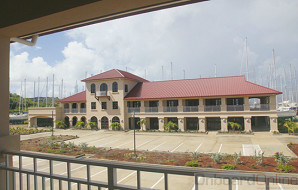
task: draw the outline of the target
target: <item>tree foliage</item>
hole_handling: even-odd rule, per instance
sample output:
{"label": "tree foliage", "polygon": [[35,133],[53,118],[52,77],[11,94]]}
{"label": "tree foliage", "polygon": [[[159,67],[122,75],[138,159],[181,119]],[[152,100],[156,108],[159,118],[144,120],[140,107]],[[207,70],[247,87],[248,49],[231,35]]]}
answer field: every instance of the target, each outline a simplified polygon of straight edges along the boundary
{"label": "tree foliage", "polygon": [[239,123],[233,122],[228,122],[228,124],[234,132],[237,128],[238,130],[242,129],[242,127]]}

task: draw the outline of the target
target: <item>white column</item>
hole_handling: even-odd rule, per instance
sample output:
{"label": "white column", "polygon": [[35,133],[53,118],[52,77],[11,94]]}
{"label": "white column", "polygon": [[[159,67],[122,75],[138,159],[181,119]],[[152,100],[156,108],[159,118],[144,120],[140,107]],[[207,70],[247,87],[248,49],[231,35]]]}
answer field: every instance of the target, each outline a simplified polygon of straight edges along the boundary
{"label": "white column", "polygon": [[278,120],[277,116],[275,117],[270,117],[270,130],[271,132],[278,131]]}
{"label": "white column", "polygon": [[[5,36],[0,36],[0,63],[1,67],[0,72],[0,87],[1,91],[0,96],[0,119],[1,123],[0,132],[0,149],[15,150],[19,150],[20,148],[20,140],[19,135],[13,136],[9,136],[9,68],[10,42],[10,38]],[[0,170],[0,189],[6,189],[6,173],[4,170]],[[5,161],[5,159],[0,153],[0,163]],[[11,164],[12,162],[11,156],[9,160]]]}
{"label": "white column", "polygon": [[159,129],[160,131],[164,131],[165,118],[161,117],[158,118],[159,125]]}
{"label": "white column", "polygon": [[178,118],[178,129],[180,129],[180,131],[184,131],[185,129],[185,118]]}
{"label": "white column", "polygon": [[228,118],[226,117],[221,117],[221,131],[223,132],[228,131]]}
{"label": "white column", "polygon": [[244,119],[244,129],[247,133],[248,132],[252,130],[251,125],[251,116],[245,116]]}
{"label": "white column", "polygon": [[198,120],[199,120],[198,125],[199,123],[199,131],[202,132],[206,132],[206,118],[204,117],[199,117]]}

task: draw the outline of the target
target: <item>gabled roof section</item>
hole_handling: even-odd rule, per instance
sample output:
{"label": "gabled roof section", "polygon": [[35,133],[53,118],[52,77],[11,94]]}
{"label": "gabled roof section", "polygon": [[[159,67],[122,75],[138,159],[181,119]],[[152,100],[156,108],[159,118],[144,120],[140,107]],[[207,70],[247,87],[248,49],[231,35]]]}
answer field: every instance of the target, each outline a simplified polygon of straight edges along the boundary
{"label": "gabled roof section", "polygon": [[118,78],[122,78],[134,80],[140,82],[150,82],[140,77],[128,72],[117,69],[113,69],[108,71],[107,71],[91,77],[87,78],[81,81],[83,82],[97,80],[111,79]]}
{"label": "gabled roof section", "polygon": [[82,92],[75,94],[71,96],[65,98],[58,101],[59,103],[74,102],[86,102],[86,91],[82,91]]}
{"label": "gabled roof section", "polygon": [[212,78],[192,79],[180,80],[164,81],[150,82],[138,83],[130,92],[125,98],[126,100],[149,99],[155,99],[178,98],[205,97],[230,96],[252,95],[275,94],[281,94],[281,92],[262,86],[246,81],[245,76],[232,76],[230,77],[220,77]]}

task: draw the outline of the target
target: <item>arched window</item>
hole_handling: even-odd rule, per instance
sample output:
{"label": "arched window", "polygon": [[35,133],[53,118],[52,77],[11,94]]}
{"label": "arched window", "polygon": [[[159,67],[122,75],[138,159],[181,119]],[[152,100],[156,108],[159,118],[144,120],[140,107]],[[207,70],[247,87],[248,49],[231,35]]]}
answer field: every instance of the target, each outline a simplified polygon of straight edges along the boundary
{"label": "arched window", "polygon": [[118,83],[117,82],[113,82],[112,87],[112,91],[114,92],[118,92]]}
{"label": "arched window", "polygon": [[112,118],[112,123],[118,122],[120,125],[120,119],[116,116]]}
{"label": "arched window", "polygon": [[101,129],[108,129],[109,127],[109,123],[108,118],[104,116],[104,117],[101,118]]}
{"label": "arched window", "polygon": [[77,122],[77,117],[73,117],[72,120],[72,126],[75,126]]}
{"label": "arched window", "polygon": [[100,91],[107,91],[108,90],[107,85],[106,83],[102,83],[100,86]]}
{"label": "arched window", "polygon": [[94,117],[91,117],[90,121],[96,124],[95,125],[94,127],[91,127],[91,129],[95,129],[93,128],[98,129],[98,124],[97,117],[93,116]]}
{"label": "arched window", "polygon": [[92,83],[91,86],[91,93],[95,93],[96,91],[96,87],[94,83]]}

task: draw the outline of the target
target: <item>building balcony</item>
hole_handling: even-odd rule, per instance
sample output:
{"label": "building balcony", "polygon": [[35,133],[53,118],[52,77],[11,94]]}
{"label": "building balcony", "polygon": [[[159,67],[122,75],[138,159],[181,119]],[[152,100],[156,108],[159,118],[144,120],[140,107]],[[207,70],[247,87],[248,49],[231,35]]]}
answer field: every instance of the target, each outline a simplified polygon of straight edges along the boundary
{"label": "building balcony", "polygon": [[139,113],[140,111],[140,107],[128,107],[128,113]]}
{"label": "building balcony", "polygon": [[145,107],[145,112],[158,112],[158,107]]}
{"label": "building balcony", "polygon": [[78,109],[76,108],[72,108],[72,113],[78,113]]}
{"label": "building balcony", "polygon": [[86,113],[86,108],[81,108],[80,111],[80,113]]}
{"label": "building balcony", "polygon": [[270,108],[269,104],[251,104],[250,107],[250,111],[266,111],[270,110]]}
{"label": "building balcony", "polygon": [[178,107],[176,106],[172,106],[174,107],[164,107],[164,112],[178,112]]}
{"label": "building balcony", "polygon": [[70,109],[68,108],[64,108],[64,113],[69,113],[70,111]]}
{"label": "building balcony", "polygon": [[244,111],[244,106],[242,105],[227,105],[227,111]]}
{"label": "building balcony", "polygon": [[198,110],[198,106],[184,106],[183,109],[184,112],[198,112],[199,108]]}
{"label": "building balcony", "polygon": [[104,97],[108,96],[107,93],[108,95],[107,91],[96,91],[95,95],[98,97]]}
{"label": "building balcony", "polygon": [[205,112],[220,112],[221,110],[221,106],[219,105],[207,105],[209,106],[205,106],[204,109]]}

